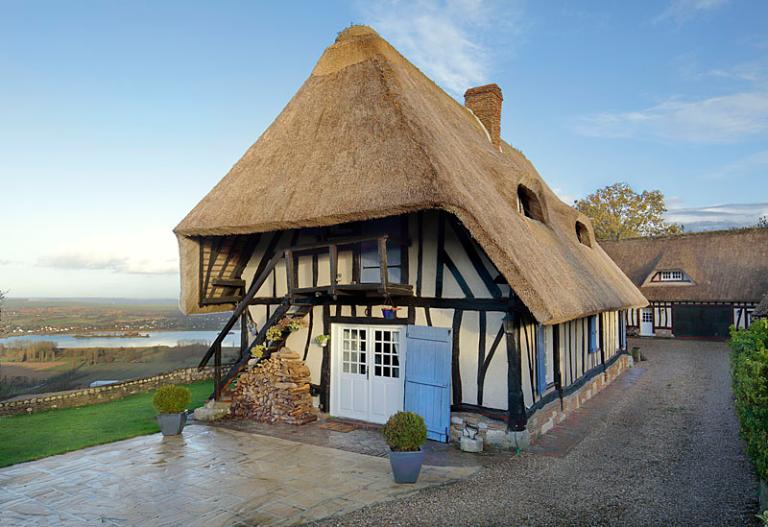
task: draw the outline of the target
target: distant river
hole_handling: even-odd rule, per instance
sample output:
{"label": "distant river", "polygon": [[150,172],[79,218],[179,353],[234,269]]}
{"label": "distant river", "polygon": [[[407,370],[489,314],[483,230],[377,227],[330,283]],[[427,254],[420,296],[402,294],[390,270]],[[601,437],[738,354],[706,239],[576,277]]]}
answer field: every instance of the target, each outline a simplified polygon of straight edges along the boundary
{"label": "distant river", "polygon": [[[53,342],[60,348],[87,348],[91,347],[108,348],[133,347],[164,346],[173,346],[190,343],[203,343],[210,344],[218,335],[218,331],[172,331],[140,332],[150,337],[130,337],[126,338],[114,337],[76,338],[71,335],[28,335],[0,338],[0,344],[8,346],[19,343],[32,342]],[[224,340],[224,346],[239,346],[240,338],[240,330],[234,330]]]}

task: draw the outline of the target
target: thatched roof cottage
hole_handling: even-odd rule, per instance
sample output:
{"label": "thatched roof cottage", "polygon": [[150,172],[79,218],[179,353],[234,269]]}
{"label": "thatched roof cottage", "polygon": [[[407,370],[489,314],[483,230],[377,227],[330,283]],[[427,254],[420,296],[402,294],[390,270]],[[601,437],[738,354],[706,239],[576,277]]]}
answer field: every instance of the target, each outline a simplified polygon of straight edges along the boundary
{"label": "thatched roof cottage", "polygon": [[[425,413],[432,438],[446,439],[450,411],[484,415],[519,434],[535,425],[536,411],[575,394],[583,386],[624,365],[623,310],[645,306],[645,299],[597,244],[589,219],[559,200],[522,153],[500,139],[502,92],[496,84],[469,89],[462,107],[369,27],[351,26],[326,49],[308,79],[261,137],[175,229],[180,245],[182,286],[181,307],[187,313],[234,311],[223,335],[240,319],[244,327],[250,322],[255,335],[244,335],[241,359],[224,373],[217,389],[217,398],[246,365],[252,348],[264,343],[266,329],[285,317],[304,319],[308,325],[269,347],[287,346],[299,352],[309,368],[321,409],[334,415],[377,422],[404,408]],[[318,334],[331,337],[327,347],[314,344]],[[219,338],[202,362],[218,356]]]}
{"label": "thatched roof cottage", "polygon": [[602,242],[604,249],[642,292],[651,303],[647,308],[628,312],[628,328],[642,336],[663,336],[727,338],[730,325],[740,328],[749,327],[754,308],[768,289],[768,228],[755,228],[683,234],[675,236],[630,239],[619,241]]}

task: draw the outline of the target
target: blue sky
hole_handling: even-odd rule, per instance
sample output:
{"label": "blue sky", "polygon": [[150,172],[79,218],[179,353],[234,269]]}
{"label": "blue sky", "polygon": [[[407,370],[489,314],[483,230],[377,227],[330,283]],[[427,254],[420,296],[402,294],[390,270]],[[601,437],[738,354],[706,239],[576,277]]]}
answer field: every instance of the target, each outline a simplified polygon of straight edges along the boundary
{"label": "blue sky", "polygon": [[324,48],[350,23],[369,23],[419,67],[458,100],[467,87],[496,81],[504,91],[502,136],[532,160],[547,182],[568,202],[615,181],[626,181],[637,189],[660,189],[666,194],[673,218],[692,224],[751,223],[768,208],[768,2],[728,0],[667,0],[636,2],[485,2],[477,0],[396,2],[210,2],[0,1],[0,286],[14,296],[84,296],[173,297],[178,291],[176,246],[171,230],[265,130],[309,74]]}

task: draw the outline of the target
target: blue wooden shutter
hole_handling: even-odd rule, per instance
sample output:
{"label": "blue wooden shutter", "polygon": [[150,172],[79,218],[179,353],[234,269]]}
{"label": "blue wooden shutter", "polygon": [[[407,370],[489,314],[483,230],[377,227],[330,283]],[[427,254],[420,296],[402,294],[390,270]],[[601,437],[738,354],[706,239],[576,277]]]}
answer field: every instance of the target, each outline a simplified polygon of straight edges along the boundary
{"label": "blue wooden shutter", "polygon": [[406,335],[406,361],[404,410],[419,414],[424,418],[428,432],[427,437],[432,440],[447,442],[450,422],[451,354],[452,356],[450,329],[408,325]]}
{"label": "blue wooden shutter", "polygon": [[545,327],[541,325],[537,325],[536,332],[536,371],[537,391],[541,397],[546,390],[547,385],[546,376],[546,355],[545,332]]}
{"label": "blue wooden shutter", "polygon": [[593,353],[597,351],[597,315],[589,316],[588,322],[589,338],[589,353]]}

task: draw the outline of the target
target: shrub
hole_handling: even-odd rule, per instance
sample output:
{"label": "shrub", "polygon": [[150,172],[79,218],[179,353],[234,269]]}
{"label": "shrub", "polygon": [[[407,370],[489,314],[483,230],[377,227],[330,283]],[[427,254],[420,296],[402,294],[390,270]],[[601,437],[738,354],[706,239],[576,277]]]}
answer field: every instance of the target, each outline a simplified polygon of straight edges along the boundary
{"label": "shrub", "polygon": [[748,454],[755,466],[759,477],[768,482],[768,320],[756,320],[747,331],[731,328],[731,369],[736,412],[740,423],[740,433],[746,444]]}
{"label": "shrub", "polygon": [[420,447],[426,440],[427,432],[424,420],[421,416],[412,412],[397,412],[389,418],[383,430],[383,434],[388,445],[394,451],[408,452],[413,451],[418,451]]}
{"label": "shrub", "polygon": [[153,398],[153,404],[158,413],[163,414],[183,413],[191,400],[191,392],[187,387],[175,385],[166,385],[157,389]]}

